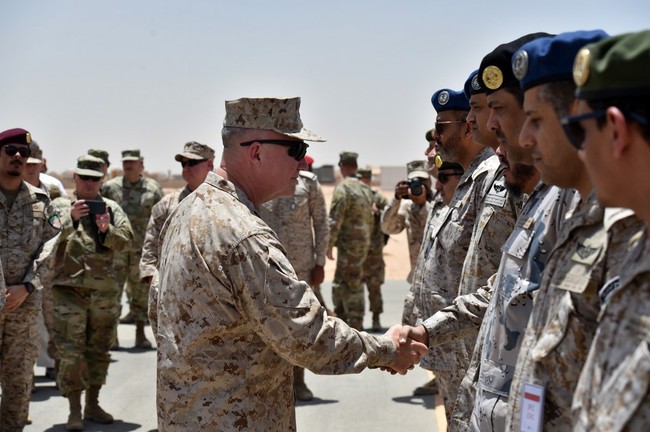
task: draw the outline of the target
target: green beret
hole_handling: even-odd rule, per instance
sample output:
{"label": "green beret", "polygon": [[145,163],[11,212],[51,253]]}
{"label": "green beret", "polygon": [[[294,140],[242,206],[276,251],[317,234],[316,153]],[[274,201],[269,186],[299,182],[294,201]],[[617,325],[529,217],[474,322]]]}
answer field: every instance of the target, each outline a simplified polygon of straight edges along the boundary
{"label": "green beret", "polygon": [[349,165],[356,166],[357,164],[358,153],[345,151],[340,153],[340,158],[339,163],[345,165]]}
{"label": "green beret", "polygon": [[609,38],[596,43],[587,45],[578,52],[574,62],[573,77],[577,86],[576,93],[576,98],[589,100],[646,96],[650,94],[650,41],[650,30],[640,32],[624,34]]}

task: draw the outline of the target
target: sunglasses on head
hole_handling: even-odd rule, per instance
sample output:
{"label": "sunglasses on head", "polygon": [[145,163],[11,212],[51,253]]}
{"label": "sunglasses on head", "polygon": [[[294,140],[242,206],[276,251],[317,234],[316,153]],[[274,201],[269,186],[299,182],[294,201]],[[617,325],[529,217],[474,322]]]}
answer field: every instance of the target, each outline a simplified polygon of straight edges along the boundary
{"label": "sunglasses on head", "polygon": [[188,167],[193,167],[197,165],[207,161],[206,159],[199,160],[187,159],[185,160],[181,160],[180,162],[183,168]]}
{"label": "sunglasses on head", "polygon": [[20,153],[21,158],[26,158],[30,156],[30,151],[29,147],[23,146],[16,146],[12,144],[9,144],[4,146],[5,152],[8,156],[12,156],[12,157],[16,155],[16,153]]}
{"label": "sunglasses on head", "polygon": [[78,178],[84,181],[86,181],[99,182],[101,179],[101,177],[88,176],[84,175],[78,175]]}
{"label": "sunglasses on head", "polygon": [[444,185],[445,184],[449,181],[451,177],[456,176],[461,176],[465,173],[461,172],[452,172],[448,173],[442,172],[438,172],[437,180],[441,182],[440,183]]}
{"label": "sunglasses on head", "polygon": [[294,158],[295,160],[300,161],[305,157],[309,145],[303,141],[279,140],[271,139],[262,140],[258,140],[243,142],[239,144],[242,146],[247,146],[251,145],[255,143],[266,144],[274,144],[289,147],[288,151],[288,155]]}
{"label": "sunglasses on head", "polygon": [[[604,109],[573,116],[566,116],[561,118],[560,121],[566,135],[570,142],[577,150],[581,150],[583,148],[585,139],[585,130],[581,123],[584,120],[604,118],[608,110]],[[645,125],[649,122],[646,118],[639,114],[632,112],[621,110],[624,114],[626,116],[640,124]]]}

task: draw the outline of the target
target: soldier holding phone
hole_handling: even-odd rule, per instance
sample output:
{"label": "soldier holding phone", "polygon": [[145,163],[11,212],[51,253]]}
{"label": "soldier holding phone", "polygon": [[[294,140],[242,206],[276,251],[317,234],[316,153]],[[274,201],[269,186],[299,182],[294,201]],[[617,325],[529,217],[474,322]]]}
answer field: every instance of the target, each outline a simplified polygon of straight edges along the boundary
{"label": "soldier holding phone", "polygon": [[63,396],[69,399],[70,413],[66,426],[67,430],[83,430],[83,421],[81,415],[81,392],[86,390],[85,418],[100,423],[113,423],[113,417],[98,405],[98,393],[105,380],[110,360],[109,350],[120,310],[118,298],[119,287],[113,264],[114,252],[123,250],[129,246],[134,238],[128,217],[115,201],[101,197],[99,191],[104,174],[102,170],[103,160],[86,154],[79,158],[73,176],[75,187],[76,202],[66,198],[58,198],[52,202],[60,213],[63,230],[57,254],[56,271],[53,286],[54,308],[54,342],[61,358],[56,382]]}

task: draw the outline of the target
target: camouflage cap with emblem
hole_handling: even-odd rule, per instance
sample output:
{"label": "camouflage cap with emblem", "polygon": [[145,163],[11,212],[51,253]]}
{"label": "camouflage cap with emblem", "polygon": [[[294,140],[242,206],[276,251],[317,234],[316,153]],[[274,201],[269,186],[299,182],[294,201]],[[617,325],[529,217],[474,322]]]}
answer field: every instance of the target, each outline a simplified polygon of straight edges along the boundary
{"label": "camouflage cap with emblem", "polygon": [[514,75],[520,82],[521,87],[525,91],[531,88],[545,83],[561,81],[572,81],[573,62],[578,51],[587,44],[601,40],[609,36],[602,30],[594,30],[590,31],[579,31],[563,33],[553,37],[538,38],[523,45],[512,57],[512,70]]}
{"label": "camouflage cap with emblem", "polygon": [[459,91],[448,89],[441,89],[434,93],[431,98],[431,103],[438,114],[445,111],[469,111],[470,109],[469,103],[463,91]]}
{"label": "camouflage cap with emblem", "polygon": [[207,145],[203,144],[193,141],[185,143],[183,152],[175,155],[175,160],[180,162],[183,158],[187,159],[198,160],[213,160],[215,155],[215,151]]}
{"label": "camouflage cap with emblem", "polygon": [[77,165],[74,171],[77,175],[96,177],[100,177],[100,178],[104,176],[103,169],[104,162],[102,159],[95,157],[91,155],[83,155],[77,159]]}
{"label": "camouflage cap with emblem", "polygon": [[0,147],[9,144],[19,144],[28,145],[32,142],[30,133],[26,130],[21,128],[12,128],[4,131],[0,133]]}
{"label": "camouflage cap with emblem", "polygon": [[298,96],[293,98],[243,98],[225,102],[226,114],[223,124],[224,127],[232,127],[250,129],[270,130],[305,141],[322,142],[326,140],[304,127],[299,112],[301,100]]}
{"label": "camouflage cap with emblem", "polygon": [[592,100],[600,100],[616,98],[644,98],[650,95],[650,36],[650,29],[638,32],[622,34],[583,47],[578,53],[575,59],[573,74],[574,80],[577,86],[576,95],[577,99]]}
{"label": "camouflage cap with emblem", "polygon": [[483,88],[488,95],[500,89],[507,87],[512,87],[519,88],[519,83],[512,71],[512,66],[511,62],[513,54],[522,46],[527,42],[539,38],[552,36],[551,34],[540,32],[538,33],[532,33],[521,37],[513,41],[499,45],[482,59],[479,69],[478,76],[478,84]]}
{"label": "camouflage cap with emblem", "polygon": [[89,155],[102,159],[106,165],[106,166],[110,166],[109,158],[109,154],[107,151],[99,149],[89,149],[87,153]]}
{"label": "camouflage cap with emblem", "polygon": [[130,150],[126,150],[122,151],[122,161],[138,161],[143,159],[141,155],[141,153],[139,149],[128,149]]}
{"label": "camouflage cap with emblem", "polygon": [[36,141],[32,140],[29,145],[30,151],[30,155],[27,161],[27,164],[41,164],[42,162],[43,157],[43,153],[39,145]]}
{"label": "camouflage cap with emblem", "polygon": [[340,160],[339,158],[339,164],[345,165],[348,166],[357,166],[358,153],[354,152],[346,151],[339,153]]}
{"label": "camouflage cap with emblem", "polygon": [[418,177],[424,179],[428,179],[430,176],[427,170],[427,162],[423,160],[415,160],[407,163],[407,179],[409,180]]}

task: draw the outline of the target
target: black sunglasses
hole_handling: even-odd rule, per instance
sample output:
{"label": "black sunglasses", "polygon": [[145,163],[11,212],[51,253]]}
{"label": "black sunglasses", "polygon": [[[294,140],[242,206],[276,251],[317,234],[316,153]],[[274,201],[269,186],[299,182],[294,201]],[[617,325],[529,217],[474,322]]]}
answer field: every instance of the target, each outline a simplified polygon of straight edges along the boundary
{"label": "black sunglasses", "polygon": [[21,158],[26,158],[30,156],[30,151],[29,147],[23,146],[17,146],[10,144],[4,146],[5,150],[5,152],[7,155],[12,157],[16,155],[16,153],[20,153]]}
{"label": "black sunglasses", "polygon": [[78,179],[79,178],[84,181],[86,181],[99,182],[101,179],[101,177],[88,176],[84,175],[78,175]]}
{"label": "black sunglasses", "polygon": [[303,141],[280,140],[270,139],[262,140],[258,140],[243,142],[239,144],[242,146],[247,146],[251,145],[255,143],[266,144],[274,144],[289,147],[288,151],[288,155],[294,158],[295,160],[300,161],[305,157],[309,145]]}
{"label": "black sunglasses", "polygon": [[197,160],[189,159],[185,159],[187,160],[181,160],[180,162],[183,168],[188,167],[193,167],[197,165],[207,161],[207,159]]}
{"label": "black sunglasses", "polygon": [[445,184],[449,181],[451,177],[456,176],[461,176],[465,173],[461,172],[452,172],[450,173],[438,172],[437,180],[441,182],[440,183],[444,185]]}
{"label": "black sunglasses", "polygon": [[435,129],[438,134],[438,135],[442,135],[444,133],[444,129],[448,126],[447,125],[453,124],[466,123],[466,120],[452,120],[448,121],[436,121],[435,124]]}
{"label": "black sunglasses", "polygon": [[[581,122],[585,120],[603,118],[606,114],[608,110],[604,109],[573,116],[566,116],[561,118],[560,121],[566,135],[570,142],[576,149],[581,150],[583,147],[585,139],[585,130],[582,125]],[[640,124],[646,125],[648,121],[646,118],[639,114],[632,112],[621,110],[625,116],[626,116]]]}

